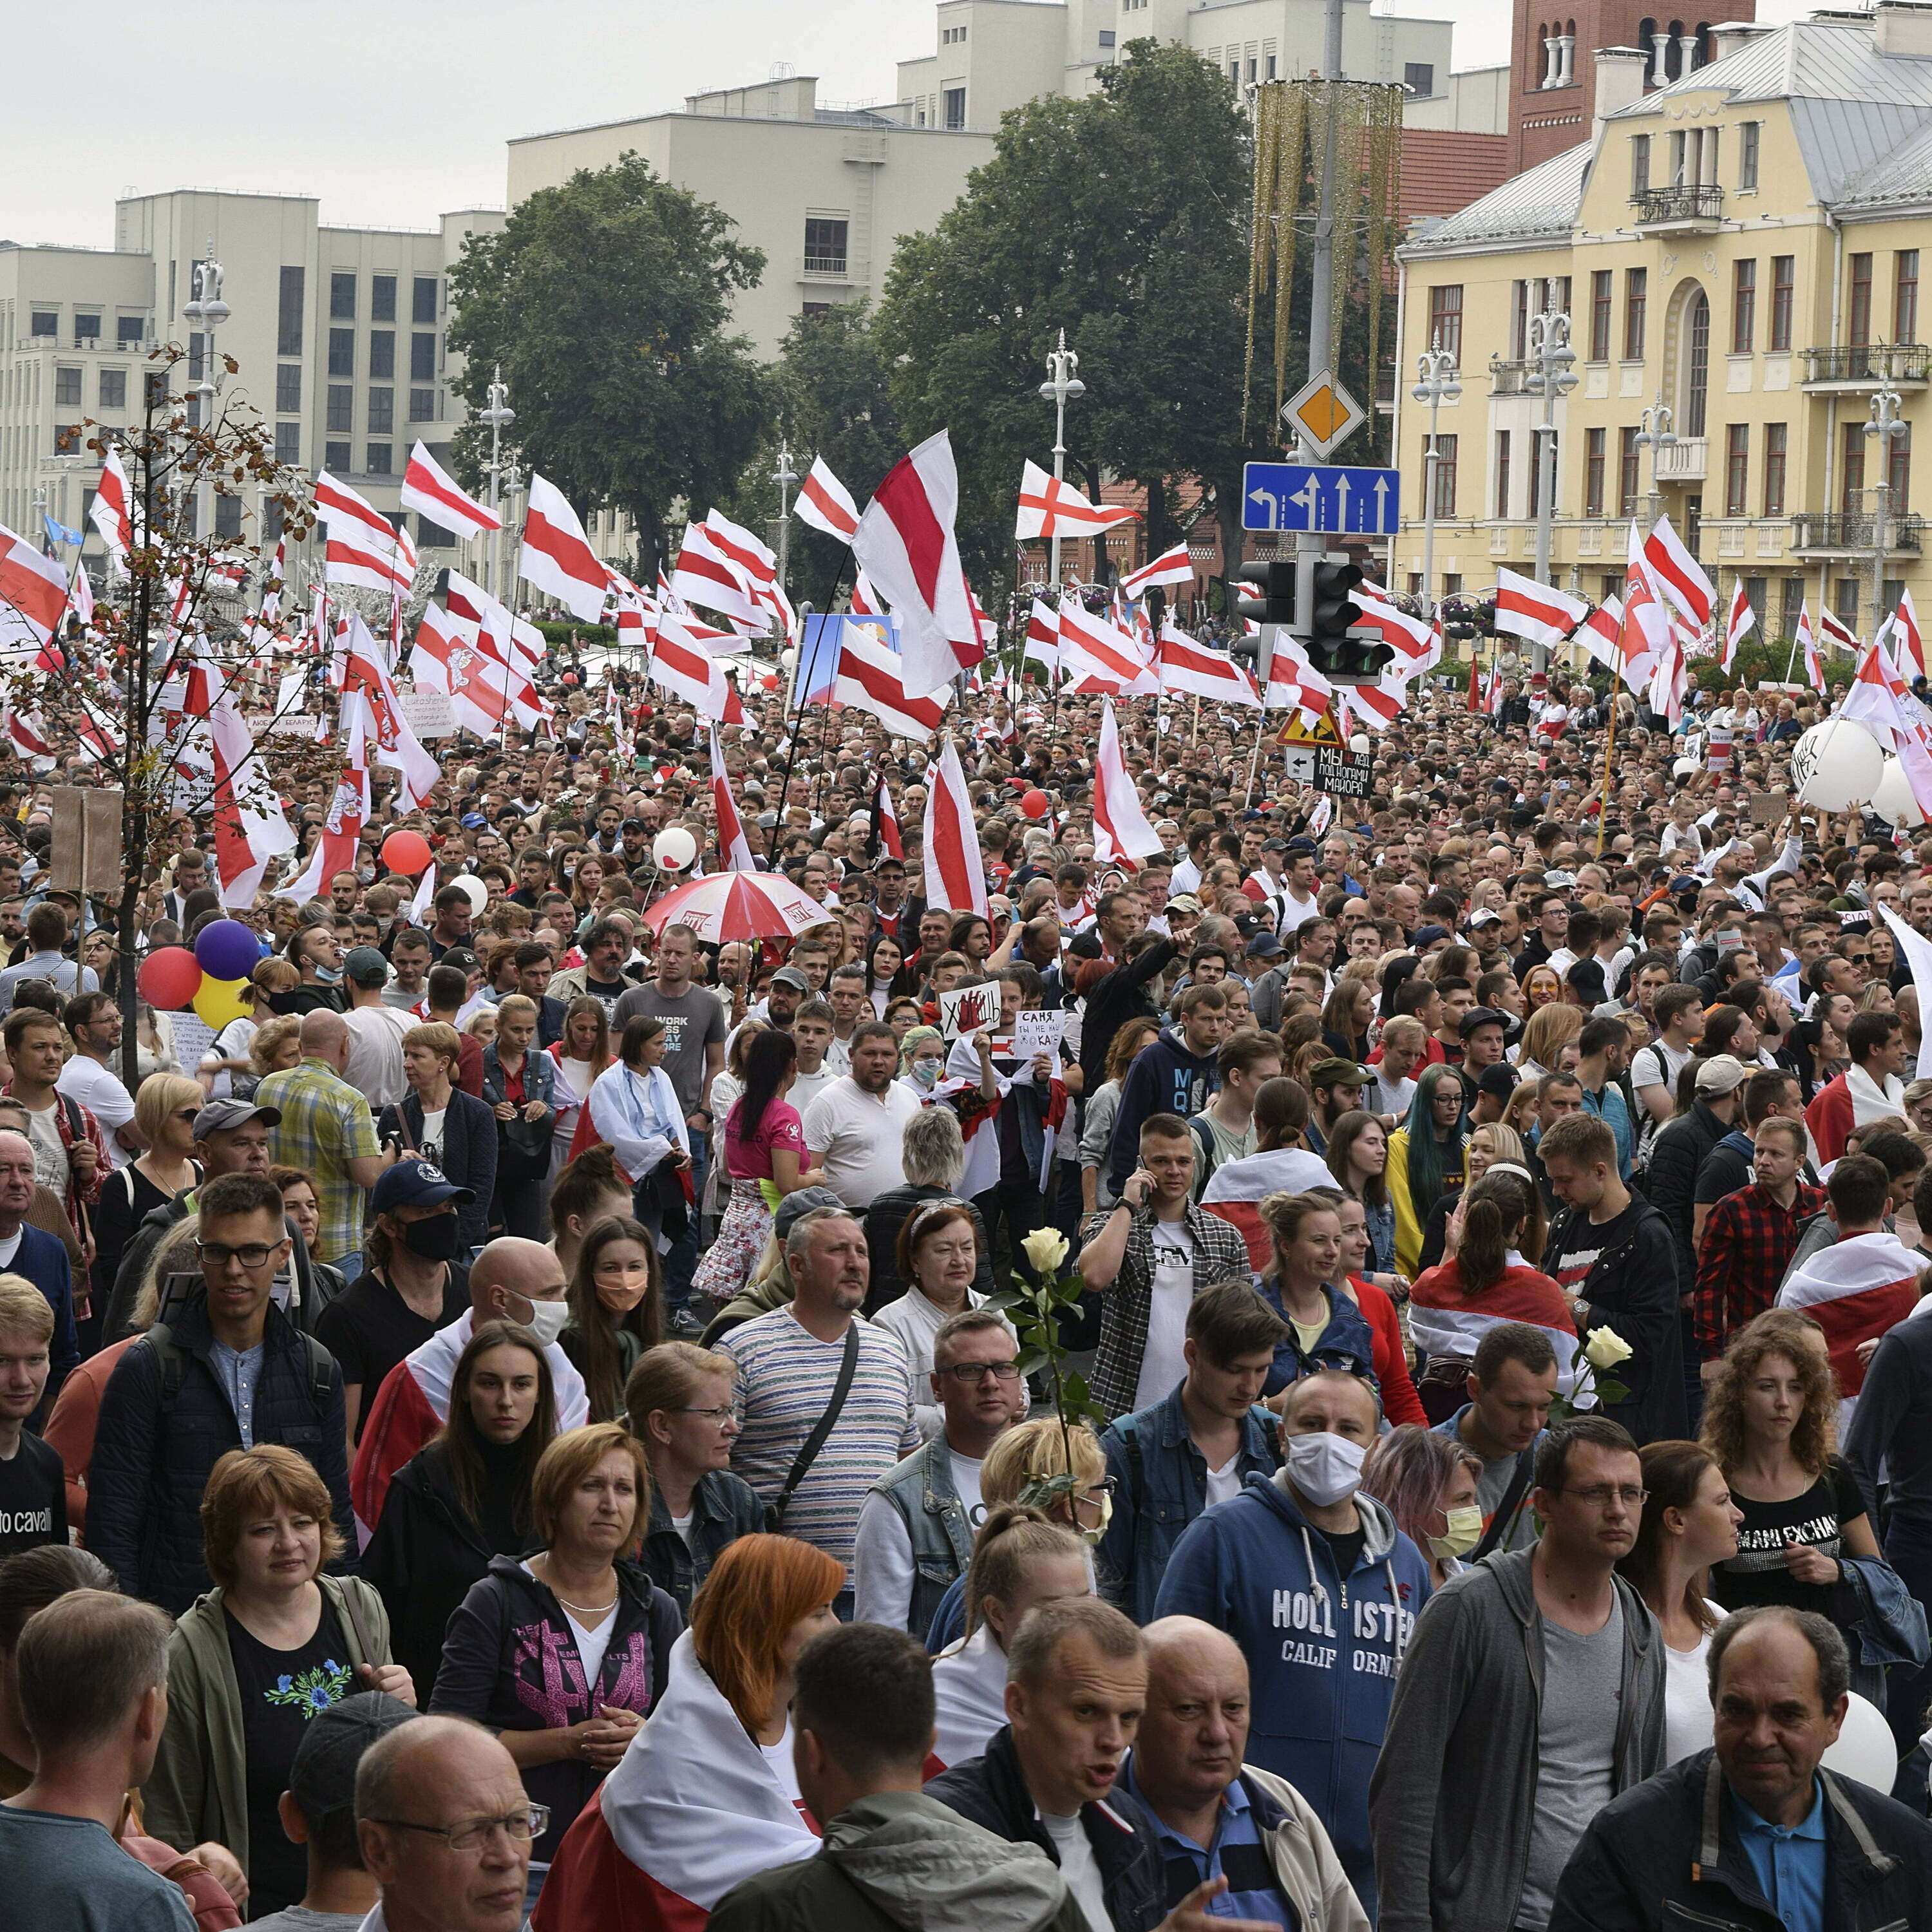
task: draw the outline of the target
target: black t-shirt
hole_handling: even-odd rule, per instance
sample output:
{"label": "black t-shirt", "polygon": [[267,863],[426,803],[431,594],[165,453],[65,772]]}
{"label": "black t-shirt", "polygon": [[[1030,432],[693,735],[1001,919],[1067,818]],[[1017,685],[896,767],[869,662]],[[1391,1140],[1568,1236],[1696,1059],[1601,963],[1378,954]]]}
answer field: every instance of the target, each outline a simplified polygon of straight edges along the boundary
{"label": "black t-shirt", "polygon": [[289,1840],[281,1828],[278,1807],[296,1751],[310,1718],[358,1688],[346,1645],[333,1611],[325,1600],[316,1632],[307,1644],[290,1652],[272,1649],[251,1635],[229,1611],[223,1613],[240,1698],[245,1762],[244,1784],[249,1831],[250,1910],[256,1918],[283,1910],[301,1899],[307,1882],[306,1850]]}
{"label": "black t-shirt", "polygon": [[607,1020],[614,1018],[618,1002],[623,994],[632,989],[632,982],[621,978],[614,981],[602,981],[590,977],[586,971],[584,984],[586,994],[598,999],[604,1007]]}
{"label": "black t-shirt", "polygon": [[1328,1543],[1336,1563],[1339,1576],[1346,1582],[1360,1558],[1366,1544],[1366,1528],[1360,1525],[1352,1532],[1318,1532]]}
{"label": "black t-shirt", "polygon": [[458,1318],[470,1304],[466,1270],[452,1263],[440,1313],[428,1320],[416,1313],[384,1276],[366,1271],[316,1318],[316,1336],[341,1366],[344,1387],[360,1386],[362,1394],[357,1430],[358,1439],[382,1382],[390,1370],[442,1328]]}
{"label": "black t-shirt", "polygon": [[1806,1544],[1835,1559],[1842,1556],[1842,1526],[1868,1514],[1866,1504],[1846,1464],[1834,1456],[1816,1483],[1799,1498],[1773,1502],[1753,1500],[1732,1486],[1732,1498],[1744,1516],[1738,1532],[1738,1552],[1711,1571],[1711,1594],[1727,1611],[1764,1605],[1784,1605],[1833,1618],[1836,1586],[1802,1583],[1790,1576],[1781,1552],[1791,1542]]}
{"label": "black t-shirt", "polygon": [[65,1544],[68,1539],[63,1465],[60,1456],[42,1439],[22,1429],[16,1454],[0,1462],[0,1558],[46,1544]]}

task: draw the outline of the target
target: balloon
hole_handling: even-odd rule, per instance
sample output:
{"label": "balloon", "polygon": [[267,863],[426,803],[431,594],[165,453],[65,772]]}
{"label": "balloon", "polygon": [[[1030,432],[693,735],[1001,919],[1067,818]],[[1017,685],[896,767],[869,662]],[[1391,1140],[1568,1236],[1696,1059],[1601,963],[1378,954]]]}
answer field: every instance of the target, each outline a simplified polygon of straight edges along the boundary
{"label": "balloon", "polygon": [[693,835],[682,826],[673,826],[658,833],[653,843],[653,857],[658,868],[668,870],[682,870],[693,863],[698,854],[698,844]]}
{"label": "balloon", "polygon": [[426,838],[412,830],[400,830],[389,835],[381,848],[382,862],[392,872],[411,877],[419,877],[431,861],[432,852]]}
{"label": "balloon", "polygon": [[1898,1769],[1898,1750],[1887,1720],[1874,1705],[1857,1692],[1849,1693],[1849,1708],[1838,1739],[1825,1752],[1821,1762],[1835,1773],[1889,1795]]}
{"label": "balloon", "polygon": [[244,922],[225,918],[206,925],[196,937],[193,950],[196,962],[211,980],[226,982],[248,977],[262,956],[256,936]]}
{"label": "balloon", "polygon": [[1037,789],[1030,789],[1023,794],[1019,801],[1020,808],[1023,814],[1030,819],[1036,820],[1046,816],[1049,808],[1050,801],[1044,792]]}
{"label": "balloon", "polygon": [[1791,779],[1798,800],[1827,812],[1843,812],[1871,800],[1883,772],[1884,754],[1870,732],[1856,721],[1834,717],[1807,730],[1792,750],[1790,767]]}
{"label": "balloon", "polygon": [[1874,809],[1892,825],[1910,830],[1925,824],[1925,815],[1919,808],[1900,760],[1889,755],[1884,760],[1884,770],[1870,800]]}
{"label": "balloon", "polygon": [[488,892],[487,886],[473,874],[466,872],[455,878],[451,883],[463,890],[470,900],[473,916],[480,916],[488,904]]}
{"label": "balloon", "polygon": [[158,1010],[176,1011],[188,1006],[200,988],[204,976],[202,970],[194,952],[184,946],[166,946],[150,954],[138,970],[137,984],[141,996]]}
{"label": "balloon", "polygon": [[1672,766],[1672,776],[1679,780],[1688,780],[1695,777],[1703,767],[1698,759],[1686,757],[1675,760]]}
{"label": "balloon", "polygon": [[252,1012],[252,1004],[244,1004],[239,995],[251,984],[246,976],[224,980],[204,976],[200,988],[193,997],[192,1005],[196,1015],[218,1033],[232,1021]]}

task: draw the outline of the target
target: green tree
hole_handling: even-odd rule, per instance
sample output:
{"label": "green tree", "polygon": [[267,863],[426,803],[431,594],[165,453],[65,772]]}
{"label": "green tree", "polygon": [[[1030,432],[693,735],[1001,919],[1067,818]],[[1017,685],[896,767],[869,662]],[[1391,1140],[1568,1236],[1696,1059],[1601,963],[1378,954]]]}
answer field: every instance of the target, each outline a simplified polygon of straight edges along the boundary
{"label": "green tree", "polygon": [[[718,208],[663,181],[635,154],[606,169],[578,171],[561,186],[540,190],[518,206],[500,234],[471,236],[451,275],[450,346],[467,358],[458,390],[473,410],[484,406],[493,369],[500,364],[516,413],[515,439],[524,460],[560,487],[581,512],[610,507],[627,514],[638,532],[638,575],[649,582],[661,558],[668,513],[680,497],[704,502],[724,496],[770,417],[766,382],[746,338],[729,332],[734,294],[756,285],[765,263],[762,252],[733,240],[734,223]],[[458,472],[474,488],[487,457],[488,432],[472,424],[458,436]]]}

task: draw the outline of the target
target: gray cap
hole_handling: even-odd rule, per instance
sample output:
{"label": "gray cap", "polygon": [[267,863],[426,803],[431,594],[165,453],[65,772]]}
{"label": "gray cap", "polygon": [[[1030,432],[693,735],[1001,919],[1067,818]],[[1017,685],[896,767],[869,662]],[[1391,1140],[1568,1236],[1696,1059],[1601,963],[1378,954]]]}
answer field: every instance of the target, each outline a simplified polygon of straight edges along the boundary
{"label": "gray cap", "polygon": [[290,1768],[287,1787],[304,1820],[313,1826],[330,1815],[352,1810],[357,1770],[362,1756],[382,1736],[421,1714],[394,1697],[382,1692],[362,1692],[346,1697],[315,1713],[305,1725]]}
{"label": "gray cap", "polygon": [[350,950],[343,961],[343,970],[347,980],[357,986],[386,986],[390,975],[388,963],[379,950],[368,946],[356,946]]}
{"label": "gray cap", "polygon": [[195,1119],[193,1137],[197,1140],[213,1132],[231,1130],[257,1119],[272,1126],[279,1124],[282,1117],[280,1110],[271,1106],[262,1106],[242,1100],[229,1097],[205,1101]]}
{"label": "gray cap", "polygon": [[792,1228],[805,1214],[819,1209],[845,1210],[846,1204],[837,1194],[826,1186],[815,1186],[800,1190],[784,1197],[774,1215],[774,1233],[782,1247]]}
{"label": "gray cap", "polygon": [[782,968],[773,974],[770,984],[773,986],[782,986],[806,993],[811,991],[810,983],[802,972],[796,968],[788,966]]}

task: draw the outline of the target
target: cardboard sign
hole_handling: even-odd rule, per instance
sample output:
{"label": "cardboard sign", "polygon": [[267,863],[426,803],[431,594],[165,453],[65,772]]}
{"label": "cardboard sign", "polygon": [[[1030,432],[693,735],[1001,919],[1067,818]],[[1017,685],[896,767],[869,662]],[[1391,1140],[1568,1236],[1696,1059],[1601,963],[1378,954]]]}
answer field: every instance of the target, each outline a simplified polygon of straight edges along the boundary
{"label": "cardboard sign", "polygon": [[1056,1055],[1064,1033],[1066,1016],[1064,1010],[1022,1010],[1014,1016],[1012,1048],[1014,1059],[1022,1064],[1028,1064],[1042,1051]]}
{"label": "cardboard sign", "polygon": [[941,1035],[948,1041],[970,1037],[982,1030],[989,1029],[998,1022],[1000,998],[997,982],[989,982],[978,985],[958,988],[938,994]]}
{"label": "cardboard sign", "polygon": [[1754,824],[1774,825],[1781,823],[1790,808],[1788,795],[1782,792],[1753,792],[1749,799],[1749,815]]}
{"label": "cardboard sign", "polygon": [[217,1037],[216,1031],[190,1010],[168,1013],[166,1021],[176,1056],[184,1071],[191,1076],[205,1055],[212,1049]]}
{"label": "cardboard sign", "polygon": [[454,736],[455,732],[451,700],[446,693],[420,688],[398,691],[398,707],[403,718],[420,740]]}

